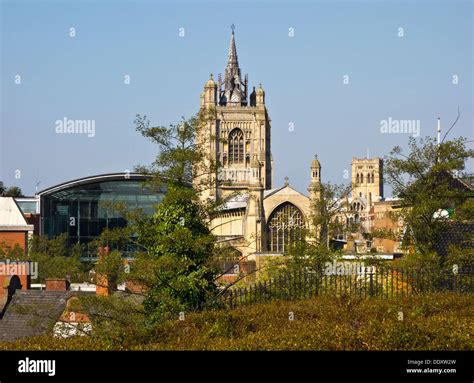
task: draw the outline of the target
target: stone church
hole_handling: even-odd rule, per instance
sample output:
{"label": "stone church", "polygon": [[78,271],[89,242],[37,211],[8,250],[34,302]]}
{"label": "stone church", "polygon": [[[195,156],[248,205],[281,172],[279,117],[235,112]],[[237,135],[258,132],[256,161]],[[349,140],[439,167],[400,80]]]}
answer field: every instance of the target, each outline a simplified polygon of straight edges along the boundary
{"label": "stone church", "polygon": [[271,120],[265,102],[265,92],[261,85],[257,88],[249,89],[248,76],[243,77],[239,66],[234,31],[232,30],[228,59],[223,80],[220,75],[217,82],[210,76],[204,87],[200,102],[201,112],[212,111],[197,139],[197,143],[212,161],[220,163],[220,171],[214,176],[203,176],[196,178],[195,182],[201,184],[211,177],[212,185],[204,194],[203,198],[215,200],[228,199],[222,208],[222,213],[212,221],[211,228],[221,244],[226,244],[234,249],[236,257],[244,257],[259,264],[265,257],[284,254],[291,242],[300,236],[303,228],[311,228],[310,209],[314,187],[321,180],[321,166],[316,157],[312,162],[309,170],[310,180],[307,195],[292,188],[286,177],[284,185],[275,186],[273,178],[273,161],[271,151]]}

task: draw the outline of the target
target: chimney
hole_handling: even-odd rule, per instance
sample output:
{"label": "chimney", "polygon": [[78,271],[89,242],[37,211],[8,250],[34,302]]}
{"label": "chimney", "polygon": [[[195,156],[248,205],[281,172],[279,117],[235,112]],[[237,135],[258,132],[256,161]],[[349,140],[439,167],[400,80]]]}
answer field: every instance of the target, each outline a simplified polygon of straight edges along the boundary
{"label": "chimney", "polygon": [[[108,279],[107,276],[99,273],[96,273],[95,277],[96,283],[96,295],[99,296],[109,296],[111,293],[113,287],[111,283]],[[109,247],[102,247],[102,246],[98,248],[98,255],[99,261],[109,254],[110,250]]]}
{"label": "chimney", "polygon": [[49,291],[65,291],[69,290],[69,281],[65,278],[47,278],[46,281],[46,290]]}

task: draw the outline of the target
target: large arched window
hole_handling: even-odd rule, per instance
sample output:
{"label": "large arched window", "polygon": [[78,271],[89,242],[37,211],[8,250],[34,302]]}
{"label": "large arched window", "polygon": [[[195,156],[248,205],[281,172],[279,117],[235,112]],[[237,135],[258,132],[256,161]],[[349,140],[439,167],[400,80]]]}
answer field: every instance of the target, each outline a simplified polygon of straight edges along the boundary
{"label": "large arched window", "polygon": [[234,128],[230,133],[228,142],[229,148],[229,164],[239,164],[244,162],[244,139],[242,130],[238,128]]}
{"label": "large arched window", "polygon": [[277,207],[270,216],[268,221],[267,230],[268,250],[274,252],[280,252],[282,253],[288,250],[288,245],[303,238],[304,220],[302,212],[294,205],[288,202],[285,202]]}

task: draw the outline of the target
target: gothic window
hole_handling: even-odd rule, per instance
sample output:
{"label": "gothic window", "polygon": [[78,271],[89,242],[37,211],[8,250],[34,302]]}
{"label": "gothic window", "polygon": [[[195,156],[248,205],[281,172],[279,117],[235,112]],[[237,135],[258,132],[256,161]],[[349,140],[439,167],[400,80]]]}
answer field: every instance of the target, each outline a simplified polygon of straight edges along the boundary
{"label": "gothic window", "polygon": [[372,183],[374,183],[374,174],[373,172],[371,178],[372,176]]}
{"label": "gothic window", "polygon": [[290,244],[303,238],[304,220],[302,212],[294,205],[288,202],[285,202],[277,207],[270,216],[267,227],[268,251],[283,253],[288,250]]}
{"label": "gothic window", "polygon": [[239,164],[244,162],[244,139],[242,129],[236,128],[230,132],[229,137],[228,144],[229,150],[228,160],[229,164]]}
{"label": "gothic window", "polygon": [[359,173],[357,173],[356,178],[356,182],[357,184],[360,183]]}

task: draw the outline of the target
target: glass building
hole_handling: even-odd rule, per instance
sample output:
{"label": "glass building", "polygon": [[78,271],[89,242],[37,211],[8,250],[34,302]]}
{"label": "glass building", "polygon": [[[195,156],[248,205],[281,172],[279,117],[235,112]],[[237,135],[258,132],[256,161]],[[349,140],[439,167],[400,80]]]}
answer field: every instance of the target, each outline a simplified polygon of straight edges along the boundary
{"label": "glass building", "polygon": [[69,244],[78,243],[85,244],[98,237],[105,228],[123,227],[127,225],[127,219],[113,206],[117,204],[124,206],[129,210],[141,209],[146,215],[152,215],[155,210],[155,206],[161,202],[165,194],[164,190],[157,192],[151,190],[143,184],[147,177],[139,174],[127,173],[117,173],[93,176],[74,180],[49,188],[38,193],[40,201],[40,235],[53,238],[66,232]]}

